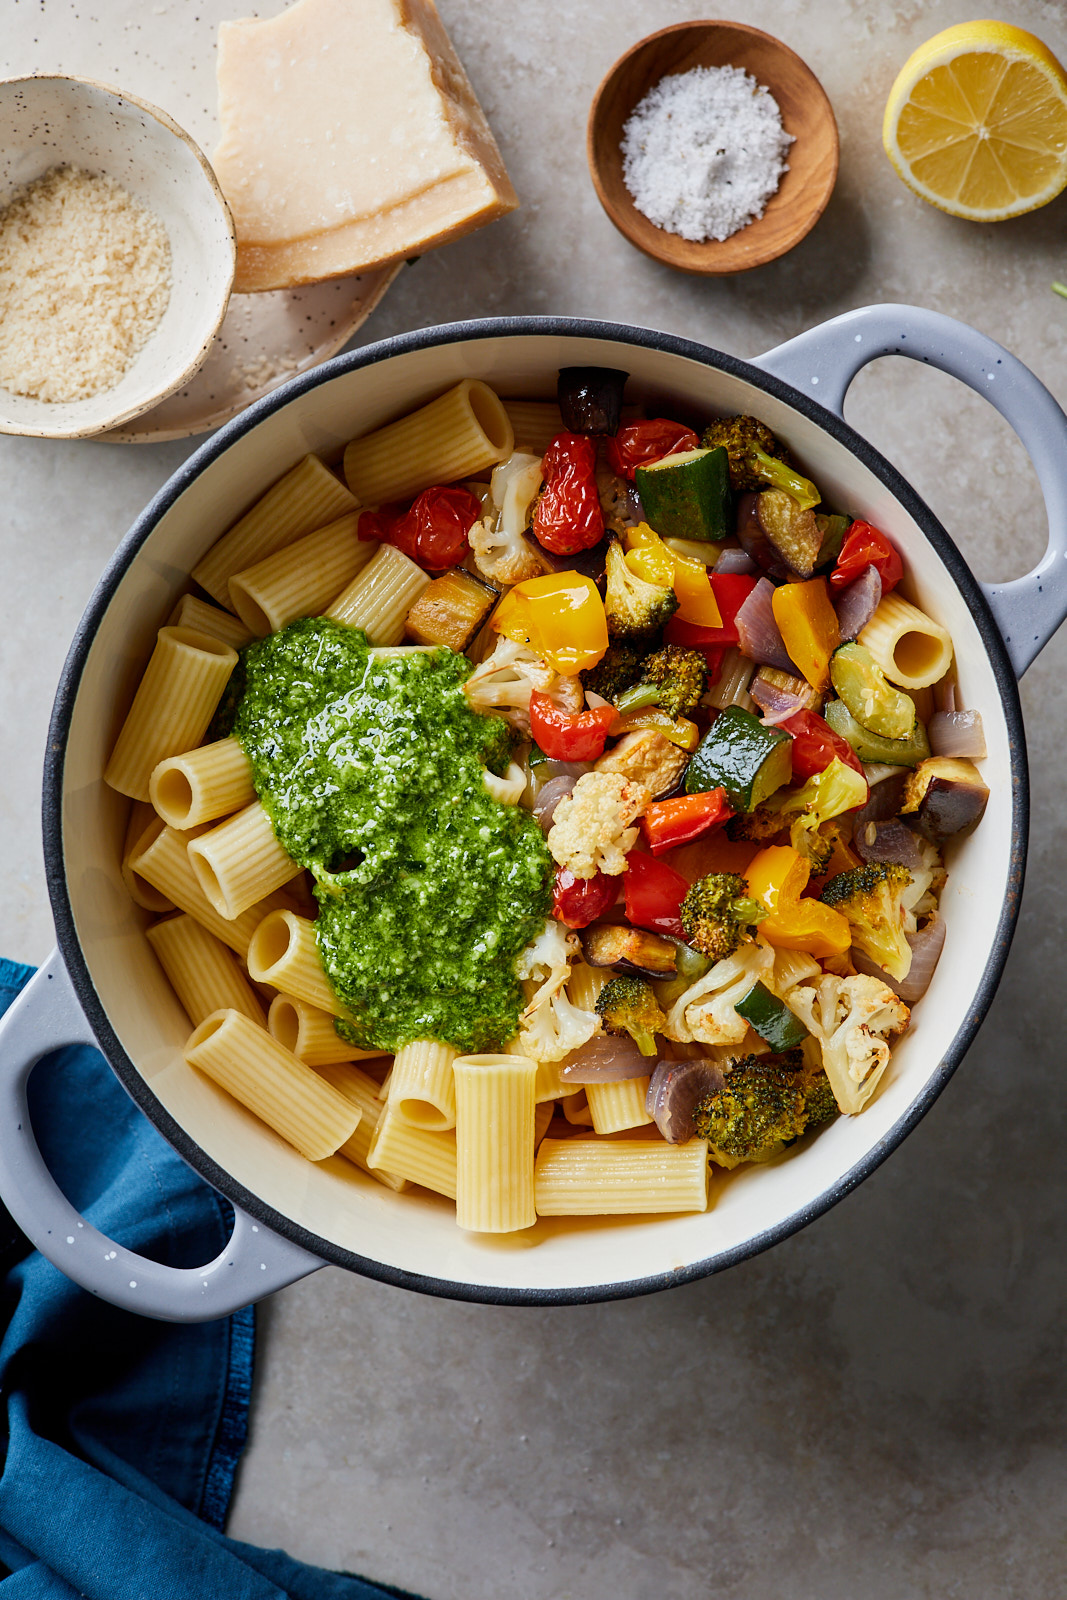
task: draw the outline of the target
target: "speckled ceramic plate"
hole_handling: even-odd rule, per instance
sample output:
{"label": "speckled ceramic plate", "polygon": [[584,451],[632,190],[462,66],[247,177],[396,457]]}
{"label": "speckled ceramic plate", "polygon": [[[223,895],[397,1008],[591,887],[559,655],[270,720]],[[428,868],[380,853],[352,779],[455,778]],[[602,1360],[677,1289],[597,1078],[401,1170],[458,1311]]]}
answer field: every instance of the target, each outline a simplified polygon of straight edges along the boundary
{"label": "speckled ceramic plate", "polygon": [[[186,0],[99,0],[91,7],[76,0],[35,0],[35,4],[5,4],[0,41],[0,76],[58,72],[96,79],[124,88],[169,112],[210,156],[218,139],[215,78],[215,52],[218,23],[243,16],[273,15],[282,9],[286,0],[256,7],[239,0],[202,0],[194,7]],[[392,265],[370,273],[297,290],[234,297],[208,358],[189,384],[157,406],[101,437],[118,442],[157,442],[194,435],[215,428],[288,379],[335,354],[368,317],[401,268]]]}

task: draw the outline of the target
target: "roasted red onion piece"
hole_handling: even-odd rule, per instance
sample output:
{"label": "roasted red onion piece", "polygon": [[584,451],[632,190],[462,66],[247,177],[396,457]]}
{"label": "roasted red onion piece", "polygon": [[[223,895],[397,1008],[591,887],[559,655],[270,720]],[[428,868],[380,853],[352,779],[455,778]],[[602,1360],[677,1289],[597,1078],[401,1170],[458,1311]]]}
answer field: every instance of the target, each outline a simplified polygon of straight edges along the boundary
{"label": "roasted red onion piece", "polygon": [[577,1085],[623,1081],[648,1075],[651,1062],[628,1035],[609,1035],[605,1034],[591,1039],[567,1056],[560,1068],[560,1076],[563,1081]]}
{"label": "roasted red onion piece", "polygon": [[882,598],[882,583],[880,574],[873,565],[868,565],[854,582],[841,592],[834,603],[842,642],[854,641],[873,614]]}
{"label": "roasted red onion piece", "polygon": [[758,566],[743,549],[729,547],[722,550],[714,567],[714,571],[721,574],[755,575],[759,570]]}
{"label": "roasted red onion piece", "polygon": [[[851,814],[854,837],[859,836],[867,823],[880,823],[898,816],[903,800],[905,784],[909,770],[901,768],[883,780],[870,786],[868,799],[864,806]],[[847,815],[843,820],[850,820]]]}
{"label": "roasted red onion piece", "polygon": [[978,710],[956,711],[937,711],[929,721],[928,732],[931,749],[935,756],[975,759],[986,758],[987,750],[981,714]]}
{"label": "roasted red onion piece", "polygon": [[898,863],[910,871],[919,869],[924,862],[920,844],[912,830],[898,819],[878,821],[869,820],[854,829],[853,844],[856,851],[866,862]]}
{"label": "roasted red onion piece", "polygon": [[768,665],[798,677],[802,675],[787,653],[781,634],[773,615],[772,598],[775,586],[764,576],[758,583],[739,609],[735,619],[738,632],[738,645],[742,653],[758,663]]}
{"label": "roasted red onion piece", "polygon": [[671,1143],[685,1143],[694,1135],[693,1111],[701,1099],[722,1089],[726,1080],[721,1070],[705,1057],[679,1061],[660,1060],[652,1074],[646,1099],[646,1109],[653,1117],[664,1138]]}
{"label": "roasted red onion piece", "polygon": [[573,776],[558,776],[550,779],[540,790],[534,802],[533,813],[546,834],[551,828],[556,808],[560,801],[573,791],[577,778]]}
{"label": "roasted red onion piece", "polygon": [[924,996],[930,984],[945,942],[946,924],[936,911],[923,926],[907,938],[913,953],[911,966],[905,980],[895,980],[864,953],[855,947],[851,951],[851,960],[858,971],[876,977],[894,991],[906,1005],[912,1006]]}
{"label": "roasted red onion piece", "polygon": [[805,706],[807,702],[800,696],[769,683],[761,674],[758,673],[749,685],[749,693],[751,697],[764,713],[764,722],[772,726],[787,719]]}

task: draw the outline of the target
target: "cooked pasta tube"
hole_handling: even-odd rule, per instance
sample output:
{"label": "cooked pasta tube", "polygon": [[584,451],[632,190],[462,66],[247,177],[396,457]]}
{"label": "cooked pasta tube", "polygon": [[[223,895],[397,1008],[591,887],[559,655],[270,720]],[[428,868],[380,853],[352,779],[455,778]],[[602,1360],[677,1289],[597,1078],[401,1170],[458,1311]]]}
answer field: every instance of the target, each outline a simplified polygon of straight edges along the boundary
{"label": "cooked pasta tube", "polygon": [[870,620],[858,635],[858,642],[868,649],[887,678],[904,689],[919,689],[933,684],[943,677],[952,664],[953,648],[949,632],[893,591],[882,599]]}
{"label": "cooked pasta tube", "polygon": [[179,909],[186,912],[244,959],[255,931],[268,914],[285,904],[285,896],[277,891],[232,920],[222,916],[209,901],[200,885],[189,859],[188,850],[191,835],[168,827],[158,817],[144,832],[130,860],[131,868],[168,898]]}
{"label": "cooked pasta tube", "polygon": [[534,1138],[534,1087],[537,1065],[520,1055],[473,1055],[457,1058],[453,1066],[456,1090],[457,1224],[464,1229],[485,1232],[510,1232],[531,1226],[535,1219],[533,1184]]}
{"label": "cooked pasta tube", "polygon": [[316,1068],[337,1063],[382,1058],[387,1052],[376,1050],[363,1050],[346,1042],[337,1032],[334,1017],[327,1012],[287,994],[277,994],[271,1002],[268,1018],[269,1032],[286,1048],[308,1065]]}
{"label": "cooked pasta tube", "polygon": [[187,628],[165,627],[159,630],[156,644],[103,776],[110,787],[139,800],[148,800],[150,775],[161,759],[193,749],[201,742],[238,659],[236,651],[220,640]]}
{"label": "cooked pasta tube", "polygon": [[510,456],[514,446],[513,427],[499,398],[483,381],[467,378],[418,410],[349,443],[344,456],[344,472],[349,488],[362,504],[408,499],[430,485],[454,483]]}
{"label": "cooked pasta tube", "polygon": [[567,983],[567,995],[574,1005],[586,1011],[594,1011],[597,999],[604,986],[615,975],[614,968],[594,968],[582,960],[578,960],[574,965]]}
{"label": "cooked pasta tube", "polygon": [[249,629],[234,615],[187,593],[176,605],[169,619],[168,625],[186,627],[219,639],[233,648],[238,650],[251,641],[253,636]]}
{"label": "cooked pasta tube", "polygon": [[277,1132],[310,1161],[319,1161],[335,1153],[352,1135],[362,1115],[359,1107],[285,1050],[267,1032],[238,1011],[230,1009],[214,1012],[193,1031],[183,1052],[186,1062],[202,1071]]}
{"label": "cooked pasta tube", "polygon": [[168,757],[157,765],[150,778],[149,791],[152,806],[168,825],[184,830],[227,816],[247,806],[257,797],[250,762],[237,738],[229,737],[179,755]]}
{"label": "cooked pasta tube", "polygon": [[279,630],[298,618],[318,614],[345,589],[379,549],[378,541],[359,538],[358,527],[362,513],[356,510],[283,548],[230,577],[228,587],[231,606],[257,638]]}
{"label": "cooked pasta tube", "polygon": [[502,403],[514,430],[514,449],[543,456],[552,440],[564,429],[559,405],[554,402],[523,400],[503,400]]}
{"label": "cooked pasta tube", "polygon": [[401,1177],[454,1199],[457,1191],[457,1146],[455,1132],[413,1126],[400,1116],[391,1102],[379,1120],[371,1140],[367,1158],[369,1171],[385,1169]]}
{"label": "cooked pasta tube", "polygon": [[752,711],[755,705],[747,689],[756,670],[756,663],[743,655],[736,646],[730,646],[723,658],[718,679],[707,692],[704,698],[707,705],[720,709],[736,704],[745,710]]}
{"label": "cooked pasta tube", "polygon": [[569,1096],[573,1097],[576,1091],[576,1085],[563,1080],[560,1075],[562,1061],[538,1062],[535,1083],[535,1104],[552,1102]]}
{"label": "cooked pasta tube", "polygon": [[456,1120],[456,1099],[452,1066],[458,1053],[452,1047],[434,1040],[418,1040],[403,1046],[396,1052],[390,1082],[389,1103],[401,1120],[415,1127],[438,1131],[454,1128]]}
{"label": "cooked pasta tube", "polygon": [[349,1013],[334,993],[320,960],[314,922],[288,910],[271,911],[256,928],[248,948],[247,961],[250,976],[257,982],[268,983],[278,990],[338,1017],[347,1017]]}
{"label": "cooked pasta tube", "polygon": [[149,802],[133,801],[127,826],[120,868],[123,881],[134,903],[156,914],[162,914],[175,909],[174,902],[132,868],[131,861],[148,829],[153,826],[153,838],[159,818]]}
{"label": "cooked pasta tube", "polygon": [[233,816],[196,838],[189,846],[190,862],[209,901],[222,916],[232,919],[305,870],[291,858],[277,839],[268,812],[257,800]]}
{"label": "cooked pasta tube", "polygon": [[592,1127],[592,1112],[588,1102],[586,1089],[582,1088],[576,1093],[561,1098],[560,1107],[567,1121],[575,1126]]}
{"label": "cooked pasta tube", "polygon": [[391,544],[382,544],[369,562],[337,597],[325,612],[325,616],[340,623],[363,629],[372,645],[395,646],[401,642],[408,610],[430,582],[429,575]]}
{"label": "cooked pasta tube", "polygon": [[375,1130],[385,1114],[386,1107],[381,1087],[358,1068],[348,1063],[333,1063],[317,1069],[320,1076],[361,1110],[360,1121],[351,1137],[337,1151],[393,1192],[402,1192],[409,1187],[408,1179],[378,1166],[371,1168],[368,1164],[368,1157]]}
{"label": "cooked pasta tube", "polygon": [[654,1120],[646,1109],[646,1098],[650,1080],[647,1075],[637,1078],[613,1082],[586,1084],[586,1095],[594,1129],[597,1134],[604,1135],[646,1125]]}
{"label": "cooked pasta tube", "polygon": [[513,805],[517,804],[527,785],[527,778],[524,769],[513,761],[509,765],[504,776],[500,777],[486,770],[483,774],[485,786],[489,794],[501,804]]}
{"label": "cooked pasta tube", "polygon": [[224,607],[229,607],[228,580],[234,574],[258,562],[289,543],[356,509],[358,504],[351,493],[315,455],[308,455],[289,471],[221,537],[192,571],[192,578]]}
{"label": "cooked pasta tube", "polygon": [[535,1194],[537,1215],[595,1215],[667,1212],[705,1211],[707,1207],[707,1143],[696,1139],[680,1145],[654,1140],[599,1140],[587,1138],[545,1139],[540,1146],[535,1163]]}
{"label": "cooked pasta tube", "polygon": [[146,936],[194,1028],[215,1010],[236,1009],[262,1027],[266,1024],[263,1007],[230,950],[217,938],[186,912],[146,929]]}

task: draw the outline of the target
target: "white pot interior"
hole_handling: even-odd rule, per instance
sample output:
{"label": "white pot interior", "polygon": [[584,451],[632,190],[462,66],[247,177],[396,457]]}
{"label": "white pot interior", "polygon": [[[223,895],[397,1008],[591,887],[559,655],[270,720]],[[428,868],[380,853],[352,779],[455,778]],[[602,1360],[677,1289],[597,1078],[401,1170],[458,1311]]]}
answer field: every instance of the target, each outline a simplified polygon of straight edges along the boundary
{"label": "white pot interior", "polygon": [[[992,667],[967,603],[920,528],[873,472],[812,421],[737,377],[666,351],[584,337],[543,334],[474,339],[412,350],[326,380],[265,418],[202,471],[158,522],[128,566],[92,642],[77,691],[66,754],[62,815],[64,864],[75,928],[97,994],[121,1044],[158,1101],[208,1157],[276,1212],[322,1239],[392,1269],[478,1290],[573,1292],[678,1271],[740,1249],[813,1205],[877,1148],[929,1083],[968,1017],[994,943],[1009,879],[1013,811],[1009,736]],[[101,772],[159,627],[188,583],[188,572],[215,539],[281,474],[309,450],[333,454],[352,437],[422,403],[466,375],[482,377],[506,396],[552,397],[557,367],[585,363],[621,367],[632,374],[628,397],[660,399],[698,413],[754,412],[783,436],[830,503],[883,527],[906,556],[909,595],[949,629],[956,647],[963,704],[982,711],[990,753],[983,769],[992,794],[984,821],[948,858],[950,876],[941,906],[948,928],[944,956],[908,1035],[896,1046],[882,1093],[859,1118],[842,1117],[770,1165],[713,1178],[708,1213],[665,1218],[545,1219],[526,1232],[502,1238],[465,1234],[455,1226],[451,1205],[423,1192],[395,1196],[341,1158],[313,1166],[181,1059],[189,1026],[141,933],[147,915],[130,903],[117,867],[128,803],[103,785]]]}

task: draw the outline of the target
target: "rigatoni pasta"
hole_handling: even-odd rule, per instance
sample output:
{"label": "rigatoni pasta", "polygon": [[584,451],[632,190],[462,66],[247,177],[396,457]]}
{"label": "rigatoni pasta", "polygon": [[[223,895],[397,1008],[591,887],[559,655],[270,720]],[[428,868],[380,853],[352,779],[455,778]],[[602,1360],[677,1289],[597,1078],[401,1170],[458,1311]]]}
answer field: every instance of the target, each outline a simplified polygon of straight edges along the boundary
{"label": "rigatoni pasta", "polygon": [[403,637],[406,616],[411,607],[430,582],[428,575],[410,559],[390,544],[382,544],[373,557],[343,590],[324,613],[329,619],[364,631],[372,645],[397,646]]}
{"label": "rigatoni pasta", "polygon": [[353,494],[365,505],[405,499],[430,485],[453,483],[506,459],[514,448],[514,432],[506,411],[496,394],[483,381],[467,378],[420,409],[347,445],[344,460],[345,478]]}
{"label": "rigatoni pasta", "polygon": [[337,1153],[367,1172],[385,1187],[400,1193],[409,1187],[409,1179],[378,1165],[371,1167],[367,1162],[376,1129],[386,1112],[385,1090],[365,1073],[350,1063],[334,1063],[318,1067],[318,1075],[353,1103],[361,1112],[360,1120],[351,1136],[340,1146]]}
{"label": "rigatoni pasta", "polygon": [[291,995],[336,1017],[347,1016],[346,1009],[333,992],[321,963],[313,922],[289,910],[275,910],[263,919],[254,930],[247,952],[249,973],[256,982],[267,983],[285,994]]}
{"label": "rigatoni pasta", "polygon": [[946,630],[895,591],[883,597],[870,620],[858,635],[858,643],[867,648],[890,681],[906,689],[920,689],[938,682],[951,669],[953,652],[951,637]]}
{"label": "rigatoni pasta", "polygon": [[594,1131],[599,1135],[610,1134],[650,1124],[654,1120],[645,1107],[650,1077],[641,1077],[606,1083],[591,1083],[586,1085],[586,1095]]}
{"label": "rigatoni pasta", "polygon": [[149,800],[149,781],[153,770],[163,758],[189,750],[201,742],[238,659],[235,651],[220,640],[190,629],[166,627],[159,629],[157,643],[126,718],[104,773],[105,781],[116,790],[138,800]]}
{"label": "rigatoni pasta", "polygon": [[240,1012],[261,1027],[265,1025],[265,1014],[259,999],[230,950],[217,938],[186,912],[148,928],[146,936],[194,1027],[215,1011],[232,1009]]}
{"label": "rigatoni pasta", "polygon": [[461,1228],[484,1232],[508,1232],[528,1227],[536,1220],[533,1179],[534,1145],[534,1087],[537,1065],[524,1057],[509,1055],[483,1055],[457,1058],[453,1065],[456,1086],[457,1222]]}
{"label": "rigatoni pasta", "polygon": [[346,515],[231,576],[228,583],[230,603],[253,635],[260,637],[280,629],[298,617],[318,614],[348,586],[380,548],[376,541],[359,538],[360,511]]}
{"label": "rigatoni pasta", "polygon": [[339,1063],[382,1058],[385,1052],[374,1050],[362,1050],[343,1039],[336,1029],[333,1015],[291,995],[279,993],[273,998],[268,1015],[268,1028],[272,1035],[298,1058],[316,1069]]}
{"label": "rigatoni pasta", "polygon": [[560,1140],[547,1138],[540,1145],[535,1164],[536,1210],[543,1216],[628,1214],[703,1211],[707,1208],[708,1157],[706,1141],[695,1139],[680,1145],[650,1140],[605,1140],[577,1137]]}
{"label": "rigatoni pasta", "polygon": [[454,1128],[456,1120],[456,1101],[453,1067],[458,1052],[452,1047],[433,1040],[418,1040],[402,1046],[395,1054],[389,1092],[389,1102],[399,1119],[414,1127],[437,1131]]}
{"label": "rigatoni pasta", "polygon": [[240,619],[214,605],[210,604],[191,594],[185,594],[176,605],[169,620],[169,625],[189,628],[216,638],[238,650],[251,641],[253,635]]}
{"label": "rigatoni pasta", "polygon": [[246,957],[254,933],[269,914],[285,904],[284,894],[276,893],[232,919],[222,916],[206,897],[189,859],[188,846],[193,836],[171,828],[158,819],[146,829],[130,859],[130,868],[168,898],[172,905],[189,914],[241,957]]}
{"label": "rigatoni pasta", "polygon": [[150,801],[156,812],[172,827],[187,830],[232,814],[253,802],[256,797],[251,765],[239,741],[231,736],[163,760],[154,769],[149,782]]}
{"label": "rigatoni pasta", "polygon": [[391,1101],[378,1122],[371,1140],[367,1156],[368,1171],[384,1170],[455,1200],[457,1191],[457,1145],[455,1132],[416,1127],[400,1116]]}
{"label": "rigatoni pasta", "polygon": [[149,802],[133,801],[131,807],[121,858],[121,874],[127,890],[135,904],[158,915],[173,911],[175,903],[135,870],[132,865],[132,860],[142,840],[150,830],[153,838],[158,831],[158,817]]}
{"label": "rigatoni pasta", "polygon": [[257,799],[235,815],[194,839],[189,846],[189,857],[199,882],[208,900],[223,917],[233,919],[301,873],[302,869],[286,852],[277,839],[269,815]]}

